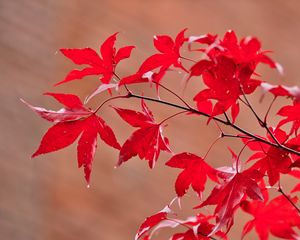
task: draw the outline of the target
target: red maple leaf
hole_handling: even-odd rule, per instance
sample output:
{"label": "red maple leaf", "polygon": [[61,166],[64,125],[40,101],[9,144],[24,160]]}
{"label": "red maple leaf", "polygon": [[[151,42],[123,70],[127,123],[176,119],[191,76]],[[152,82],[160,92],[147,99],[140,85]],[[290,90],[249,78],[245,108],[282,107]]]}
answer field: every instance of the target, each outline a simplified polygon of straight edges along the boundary
{"label": "red maple leaf", "polygon": [[35,112],[41,116],[43,118],[51,122],[60,122],[76,120],[87,117],[92,113],[84,107],[81,101],[76,95],[66,94],[49,93],[45,93],[44,95],[48,95],[53,97],[58,101],[64,105],[65,105],[65,108],[63,108],[57,111],[48,110],[40,107],[35,107],[26,102],[22,99],[20,100],[24,103]]}
{"label": "red maple leaf", "polygon": [[215,211],[216,219],[216,225],[209,235],[211,235],[215,233],[225,226],[228,232],[233,224],[233,220],[234,212],[238,207],[241,201],[247,196],[252,199],[259,200],[263,200],[263,196],[261,192],[260,188],[256,182],[257,178],[262,177],[255,171],[249,171],[247,170],[243,172],[237,172],[234,175],[225,173],[224,177],[225,176],[231,177],[222,183],[216,186],[212,191],[208,198],[200,205],[197,208],[203,207],[209,205],[216,205]]}
{"label": "red maple leaf", "polygon": [[[213,216],[206,216],[202,214],[199,214],[194,217],[190,217],[188,220],[184,221],[180,221],[178,222],[182,225],[190,228],[185,232],[181,233],[177,233],[172,236],[170,240],[207,240],[211,239],[211,238],[207,236],[211,233],[215,226],[214,224],[210,223],[210,220],[214,218]],[[219,236],[222,239],[227,239],[226,234],[221,231],[217,231],[215,236]]]}
{"label": "red maple leaf", "polygon": [[[168,214],[172,212],[168,205],[164,209],[157,213],[151,216],[146,218],[139,228],[137,234],[136,232],[135,240],[141,239],[142,236],[143,238],[143,240],[150,239],[151,239],[150,233],[151,229],[159,224],[164,221],[168,219]],[[169,223],[164,225],[164,227],[168,226],[172,227],[174,224],[174,222],[169,222]],[[175,223],[175,226],[179,225]]]}
{"label": "red maple leaf", "polygon": [[[260,142],[254,141],[250,141],[250,142],[243,138],[244,143],[246,143],[248,148],[255,152],[249,159],[248,161],[257,159],[251,168],[252,169],[257,169],[263,174],[267,173],[269,179],[269,183],[272,187],[280,178],[280,173],[288,173],[290,170],[290,165],[292,164],[292,160],[288,152],[282,149],[265,144]],[[282,144],[286,141],[288,137],[286,133],[282,130],[278,128],[274,129],[276,130],[270,129],[273,133],[278,142]],[[273,138],[268,134],[268,141],[274,142]],[[288,143],[285,144],[289,147]]]}
{"label": "red maple leaf", "polygon": [[104,122],[104,120],[88,109],[84,107],[77,95],[52,93],[47,93],[47,95],[51,96],[67,107],[55,112],[56,111],[47,110],[29,105],[30,108],[36,112],[42,117],[49,121],[57,123],[51,127],[42,138],[40,145],[36,151],[32,156],[33,158],[39,155],[51,152],[53,152],[71,145],[79,137],[77,148],[78,167],[84,166],[85,179],[89,184],[92,165],[97,145],[97,138],[98,134],[105,143],[117,149],[121,149],[111,128]]}
{"label": "red maple leaf", "polygon": [[300,102],[296,102],[296,100],[293,105],[289,106],[285,106],[281,108],[277,114],[286,118],[280,121],[277,127],[281,127],[283,125],[287,123],[292,122],[292,124],[291,133],[295,133],[296,135],[298,134],[298,130],[300,126]]}
{"label": "red maple leaf", "polygon": [[176,168],[180,168],[184,169],[179,175],[176,180],[175,187],[176,192],[178,197],[183,197],[191,184],[194,191],[199,195],[204,191],[206,181],[208,176],[212,181],[218,182],[217,175],[217,171],[205,162],[202,158],[197,156],[193,154],[184,152],[173,156],[165,165]]}
{"label": "red maple leaf", "polygon": [[159,156],[161,150],[171,152],[169,148],[168,139],[162,135],[162,128],[161,124],[155,123],[152,113],[146,105],[144,101],[141,101],[142,108],[142,112],[132,111],[134,110],[125,109],[114,107],[114,108],[121,118],[134,127],[139,127],[125,142],[121,148],[119,157],[118,166],[124,162],[137,155],[142,159],[148,160],[150,168],[153,168]]}
{"label": "red maple leaf", "polygon": [[81,70],[77,70],[77,69],[70,71],[64,80],[55,84],[57,85],[78,79],[81,79],[86,76],[91,75],[103,75],[100,79],[102,83],[106,84],[109,83],[115,71],[116,65],[122,60],[129,57],[134,46],[130,46],[122,47],[117,52],[114,46],[116,39],[117,32],[106,39],[100,48],[100,52],[102,57],[100,57],[96,51],[90,48],[78,49],[59,49],[63,54],[70,59],[77,65],[88,65],[90,66]]}
{"label": "red maple leaf", "polygon": [[294,99],[297,102],[299,102],[300,98],[300,89],[298,86],[294,86],[290,87],[282,85],[274,85],[264,82],[260,85],[265,94],[266,91],[272,93],[275,97],[282,96]]}
{"label": "red maple leaf", "polygon": [[[268,196],[267,191],[264,191],[264,201],[243,201],[241,204],[241,208],[246,212],[253,215],[254,219],[246,223],[243,230],[243,237],[248,233],[254,228],[255,228],[260,240],[265,240],[269,239],[269,233],[277,237],[285,239],[298,239],[299,237],[292,227],[300,228],[300,217],[297,211],[283,195],[281,195],[268,202]],[[293,203],[296,203],[298,199],[297,197],[290,198]]]}
{"label": "red maple leaf", "polygon": [[213,109],[212,114],[214,116],[222,113],[226,111],[231,107],[233,122],[238,114],[239,108],[236,102],[241,95],[252,93],[261,83],[261,81],[251,78],[258,64],[263,62],[273,68],[279,68],[279,64],[276,63],[267,56],[265,51],[261,51],[261,47],[260,42],[255,38],[251,37],[243,38],[239,43],[234,31],[228,31],[222,39],[205,42],[202,43],[209,44],[207,48],[202,50],[207,56],[208,59],[202,59],[191,67],[190,72],[190,77],[202,75],[204,83],[209,87],[199,92],[194,98],[194,99],[199,107],[202,102],[209,100],[215,100],[217,101]]}
{"label": "red maple leaf", "polygon": [[[138,71],[134,74],[126,77],[122,79],[119,83],[120,86],[124,84],[128,84],[142,82],[147,82],[150,80],[154,80],[157,82],[159,82],[164,74],[172,65],[177,68],[181,68],[182,70],[187,71],[181,64],[181,60],[180,49],[187,40],[184,36],[185,29],[184,28],[176,37],[174,41],[170,36],[166,35],[162,35],[154,36],[154,47],[161,53],[157,53],[149,57],[143,62]],[[157,73],[151,72],[156,69],[159,68],[159,70]]]}
{"label": "red maple leaf", "polygon": [[[206,216],[202,214],[199,214],[194,217],[190,217],[186,220],[182,220],[174,218],[175,214],[172,211],[168,205],[163,210],[151,216],[146,218],[144,222],[141,225],[137,233],[135,238],[136,240],[141,239],[146,240],[150,240],[156,231],[166,227],[173,228],[180,226],[184,226],[189,229],[182,233],[178,233],[173,235],[169,240],[207,240],[211,237],[207,237],[214,227],[209,221],[215,217],[211,216]],[[217,231],[216,235],[221,237],[223,239],[227,239],[226,235],[221,231]],[[170,214],[174,215],[173,218]]]}

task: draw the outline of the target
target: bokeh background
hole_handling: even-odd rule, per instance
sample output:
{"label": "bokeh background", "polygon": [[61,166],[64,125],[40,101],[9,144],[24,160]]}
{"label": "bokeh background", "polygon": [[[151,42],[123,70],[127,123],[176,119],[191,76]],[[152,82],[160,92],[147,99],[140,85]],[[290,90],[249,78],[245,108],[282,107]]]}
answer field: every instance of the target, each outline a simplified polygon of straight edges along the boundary
{"label": "bokeh background", "polygon": [[[142,0],[89,0],[0,0],[0,110],[1,114],[0,135],[0,238],[6,240],[34,240],[38,239],[75,240],[83,239],[94,240],[122,240],[133,239],[137,228],[144,218],[160,210],[175,196],[173,184],[178,171],[162,166],[169,156],[163,152],[155,169],[151,172],[144,161],[133,159],[120,168],[114,169],[118,153],[100,142],[94,163],[91,188],[87,189],[83,177],[82,169],[77,169],[75,145],[56,153],[45,155],[33,160],[29,158],[35,150],[43,134],[50,125],[32,112],[20,102],[18,98],[23,98],[34,105],[55,109],[61,107],[52,100],[41,94],[46,91],[66,92],[79,94],[83,98],[93,90],[99,81],[93,77],[54,88],[53,84],[61,80],[74,65],[56,51],[60,48],[71,48],[92,47],[98,49],[99,44],[108,36],[115,32],[119,32],[117,46],[136,45],[132,58],[121,64],[118,70],[119,74],[124,76],[135,71],[143,59],[154,52],[151,38],[156,34],[169,34],[173,36],[183,28],[188,27],[187,35],[198,35],[210,32],[222,35],[227,29],[234,29],[239,36],[255,35],[260,38],[265,49],[275,50],[273,57],[282,64],[285,70],[284,80],[273,72],[263,67],[260,72],[266,79],[273,82],[284,81],[290,85],[299,84],[300,39],[300,1],[296,0],[241,1],[213,0],[154,0],[150,1]],[[211,142],[220,134],[214,126],[204,127],[205,120],[200,118],[179,117],[170,122],[164,133],[171,139],[171,146],[174,152],[189,151],[203,156]],[[129,136],[132,130],[107,106],[100,114],[114,129],[121,143]],[[215,166],[230,165],[230,155],[223,145],[218,143],[209,155],[209,161]],[[236,225],[231,232],[230,239],[238,239],[247,216],[239,212]],[[238,121],[252,131],[262,132],[251,117],[244,113]],[[171,72],[165,84],[181,93],[180,76]],[[149,103],[157,119],[162,119],[174,110]],[[191,211],[187,210],[196,203],[193,192],[183,202],[183,217]],[[185,93],[186,99],[195,93],[194,88],[200,81],[193,80]],[[115,101],[115,105],[138,107],[140,102],[133,100],[124,103]],[[259,93],[252,100],[261,115],[266,109],[258,104]],[[238,151],[240,145],[229,139],[226,143]],[[166,230],[156,239],[167,239]],[[134,90],[140,93],[143,86],[134,86]],[[102,97],[93,100],[92,106],[96,106]],[[143,88],[145,93],[151,95],[154,91]],[[287,189],[293,183],[288,181],[284,181]],[[162,92],[162,97],[171,99],[168,94]],[[256,239],[256,235],[250,235],[248,239]]]}

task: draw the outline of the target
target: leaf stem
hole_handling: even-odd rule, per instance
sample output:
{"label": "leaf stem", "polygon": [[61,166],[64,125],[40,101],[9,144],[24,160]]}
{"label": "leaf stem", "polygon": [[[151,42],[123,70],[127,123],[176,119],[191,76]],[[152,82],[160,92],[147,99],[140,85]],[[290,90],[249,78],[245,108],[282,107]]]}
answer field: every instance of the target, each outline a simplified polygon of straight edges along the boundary
{"label": "leaf stem", "polygon": [[158,82],[154,81],[151,81],[161,87],[175,96],[187,107],[191,109],[193,108],[181,97],[176,93],[162,84]]}
{"label": "leaf stem", "polygon": [[160,122],[159,125],[163,124],[163,123],[172,118],[183,113],[184,113],[188,112],[185,110],[184,111],[178,112],[168,117]]}
{"label": "leaf stem", "polygon": [[[261,120],[261,119],[255,111],[247,98],[245,93],[244,92],[242,88],[241,89],[241,90],[243,94],[243,96],[245,100],[246,104],[254,115],[258,121],[261,127],[263,127],[268,133],[270,135],[277,145],[282,147],[282,145],[277,139],[269,128],[266,121]],[[269,108],[270,109],[272,105],[272,103]]]}
{"label": "leaf stem", "polygon": [[282,189],[279,185],[278,192],[280,193],[287,199],[292,206],[296,209],[298,213],[300,213],[300,209],[290,198]]}
{"label": "leaf stem", "polygon": [[196,63],[198,62],[194,60],[186,57],[180,56],[180,58],[194,63]]}
{"label": "leaf stem", "polygon": [[124,95],[112,97],[107,99],[98,106],[92,113],[93,114],[97,113],[101,108],[103,105],[110,101],[115,99],[128,98],[130,94],[126,94],[128,95]]}

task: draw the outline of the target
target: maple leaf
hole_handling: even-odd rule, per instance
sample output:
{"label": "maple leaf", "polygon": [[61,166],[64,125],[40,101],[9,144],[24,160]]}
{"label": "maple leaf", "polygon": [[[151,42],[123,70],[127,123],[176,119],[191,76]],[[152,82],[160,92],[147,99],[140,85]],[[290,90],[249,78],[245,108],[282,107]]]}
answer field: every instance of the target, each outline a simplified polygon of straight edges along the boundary
{"label": "maple leaf", "polygon": [[[174,234],[171,238],[171,240],[207,240],[212,239],[208,236],[215,226],[215,225],[210,223],[209,221],[214,217],[212,216],[206,216],[202,214],[199,214],[194,217],[189,217],[188,220],[184,221],[177,221],[182,225],[187,227],[191,227],[186,232]],[[223,239],[227,239],[226,234],[221,231],[217,231],[215,236],[218,236]]]}
{"label": "maple leaf", "polygon": [[260,85],[264,93],[268,92],[272,93],[275,97],[281,96],[285,96],[286,97],[291,98],[298,102],[300,99],[300,88],[297,86],[292,86],[292,87],[281,85],[274,85],[264,82]]}
{"label": "maple leaf", "polygon": [[[254,219],[246,223],[243,230],[243,237],[248,233],[254,228],[255,228],[260,240],[267,240],[269,236],[269,233],[277,237],[285,239],[299,239],[299,237],[294,230],[293,227],[297,227],[300,228],[300,217],[297,212],[295,208],[289,203],[285,197],[281,195],[275,198],[268,203],[268,196],[267,191],[264,191],[265,198],[263,202],[261,201],[243,201],[241,204],[241,208],[246,212],[253,215]],[[296,203],[298,199],[296,196],[290,199],[295,203]]]}
{"label": "maple leaf", "polygon": [[[119,86],[126,84],[136,83],[141,82],[147,82],[152,79],[158,82],[162,79],[162,77],[165,73],[172,65],[177,68],[179,68],[187,72],[181,63],[180,47],[188,40],[184,36],[185,29],[184,28],[176,37],[174,41],[170,36],[166,35],[162,35],[154,36],[153,42],[155,47],[160,53],[157,53],[149,57],[143,62],[138,71],[134,74],[121,79]],[[156,73],[152,72],[159,67],[159,71]],[[151,78],[148,77],[150,73]]]}
{"label": "maple leaf", "polygon": [[[184,220],[174,218],[169,214],[176,215],[172,211],[168,205],[163,210],[151,216],[146,218],[139,228],[139,229],[135,237],[135,240],[141,239],[146,240],[150,240],[154,234],[156,232],[162,228],[167,228],[165,227],[174,228],[180,226],[184,226],[188,228],[186,232],[174,234],[169,240],[206,240],[210,239],[208,235],[215,226],[209,222],[214,216],[206,216],[202,214],[199,214],[193,217],[189,217],[188,219]],[[221,231],[217,231],[215,235],[222,237],[222,239],[227,239],[225,234]]]}
{"label": "maple leaf", "polygon": [[232,114],[234,119],[235,119],[239,111],[237,103],[236,103],[240,96],[244,94],[250,94],[260,85],[260,81],[251,78],[247,76],[238,68],[235,62],[231,59],[227,57],[222,56],[218,56],[215,60],[202,60],[194,65],[191,69],[190,77],[193,76],[198,76],[202,75],[202,78],[205,84],[208,88],[201,91],[194,97],[194,102],[195,100],[199,106],[204,102],[210,99],[217,101],[213,109],[212,116],[217,115],[222,113],[226,111],[231,107]]}
{"label": "maple leaf", "polygon": [[294,104],[289,106],[285,106],[280,109],[277,114],[281,116],[286,117],[285,119],[281,120],[277,126],[277,127],[281,127],[283,125],[287,123],[292,122],[291,133],[295,133],[297,135],[298,130],[300,126],[300,102],[294,102]]}
{"label": "maple leaf", "polygon": [[[278,181],[280,177],[280,173],[287,173],[290,171],[290,167],[292,160],[288,152],[282,149],[275,147],[259,142],[253,141],[249,142],[247,139],[243,139],[244,143],[248,145],[247,146],[251,150],[255,152],[249,159],[248,161],[255,160],[256,158],[256,163],[254,163],[252,167],[251,165],[251,169],[257,169],[263,174],[267,173],[269,179],[269,183],[272,187]],[[278,128],[274,129],[276,130],[270,129],[273,133],[275,137],[280,143],[285,145],[289,147],[288,143],[284,144],[288,137],[286,133],[282,130]],[[275,142],[269,134],[267,139],[271,142]]]}
{"label": "maple leaf", "polygon": [[191,184],[194,191],[199,195],[204,191],[206,181],[208,176],[212,181],[218,182],[217,175],[217,171],[205,162],[202,158],[190,153],[185,152],[173,156],[166,164],[167,166],[171,167],[184,169],[179,175],[176,180],[175,187],[176,193],[178,197],[183,197]]}
{"label": "maple leaf", "polygon": [[132,133],[132,134],[125,142],[121,148],[119,158],[117,165],[120,166],[124,162],[137,155],[138,155],[140,159],[144,159],[148,161],[150,168],[153,168],[159,156],[161,150],[171,152],[169,148],[168,139],[162,135],[162,128],[161,124],[155,123],[152,112],[148,108],[143,100],[141,102],[142,112],[132,111],[134,110],[125,109],[114,107],[114,108],[121,118],[134,127],[139,127],[139,129]]}
{"label": "maple leaf", "polygon": [[85,177],[87,182],[90,183],[90,176],[92,168],[92,164],[97,146],[97,138],[98,134],[105,143],[117,149],[121,149],[111,128],[104,122],[104,120],[89,110],[85,108],[80,99],[76,95],[68,94],[48,93],[46,94],[53,97],[68,108],[61,110],[57,112],[36,107],[29,105],[30,108],[36,112],[42,117],[49,121],[56,123],[44,135],[38,148],[32,156],[32,158],[36,157],[40,155],[56,151],[66,147],[74,143],[77,138],[79,138],[77,150],[78,167],[84,166]]}
{"label": "maple leaf", "polygon": [[208,88],[201,91],[193,98],[197,103],[197,107],[208,100],[217,100],[212,112],[212,116],[218,115],[225,112],[230,108],[232,116],[233,122],[238,114],[239,108],[236,102],[241,95],[252,93],[261,83],[261,81],[252,78],[257,65],[260,63],[268,64],[270,67],[279,69],[279,64],[270,59],[266,54],[266,51],[261,51],[261,47],[260,42],[255,38],[251,37],[243,38],[239,43],[234,31],[229,31],[224,35],[223,39],[209,38],[199,38],[199,41],[203,40],[203,43],[208,44],[207,48],[202,50],[206,55],[208,59],[202,59],[190,68],[190,75],[188,80],[193,76],[202,76],[204,82]]}
{"label": "maple leaf", "polygon": [[121,48],[117,51],[114,46],[116,39],[117,32],[106,39],[100,48],[101,56],[94,50],[90,48],[76,49],[60,49],[61,52],[68,58],[72,60],[75,64],[80,65],[89,65],[89,66],[80,70],[75,69],[75,70],[70,71],[64,80],[55,84],[55,85],[59,85],[67,82],[82,78],[89,75],[103,75],[100,79],[103,84],[108,84],[114,74],[116,66],[120,61],[129,57],[134,46],[128,46]]}
{"label": "maple leaf", "polygon": [[233,224],[233,218],[234,212],[238,207],[241,201],[247,196],[252,199],[259,200],[263,200],[263,196],[261,192],[260,188],[256,182],[258,176],[255,171],[249,171],[247,170],[243,172],[237,172],[232,177],[229,173],[230,178],[225,181],[221,184],[217,185],[212,191],[208,198],[200,205],[194,208],[200,208],[209,205],[216,205],[215,212],[216,218],[216,225],[209,235],[210,236],[219,230],[225,225],[228,232]]}
{"label": "maple leaf", "polygon": [[[168,219],[168,214],[172,212],[168,205],[166,207],[159,212],[151,216],[146,218],[139,228],[137,234],[136,232],[135,240],[137,240],[144,236],[142,240],[151,239],[151,236],[149,235],[149,231],[160,223]],[[168,224],[165,224],[164,227],[168,226],[173,227],[177,226],[179,224],[172,222],[168,222]]]}
{"label": "maple leaf", "polygon": [[72,121],[87,117],[92,113],[84,107],[80,99],[75,95],[70,94],[48,93],[43,94],[46,95],[54,97],[58,102],[62,103],[65,107],[57,111],[49,110],[39,107],[35,107],[31,105],[22,99],[20,100],[24,103],[32,110],[38,114],[38,115],[47,120],[51,122],[57,122]]}
{"label": "maple leaf", "polygon": [[207,44],[207,45],[212,46],[214,42],[215,43],[217,39],[217,35],[213,35],[208,33],[209,34],[206,34],[198,36],[191,36],[188,38],[189,48],[190,51],[200,51],[205,52],[205,49],[202,48],[198,49],[192,50],[191,46],[193,42],[194,43]]}

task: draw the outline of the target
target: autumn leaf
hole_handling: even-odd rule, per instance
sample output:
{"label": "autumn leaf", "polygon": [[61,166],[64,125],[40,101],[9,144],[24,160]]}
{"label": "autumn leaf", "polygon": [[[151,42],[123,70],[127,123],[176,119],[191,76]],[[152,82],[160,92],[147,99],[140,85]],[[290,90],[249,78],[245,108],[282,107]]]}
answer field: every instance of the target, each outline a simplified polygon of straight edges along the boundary
{"label": "autumn leaf", "polygon": [[207,175],[212,181],[218,182],[217,175],[217,171],[209,165],[201,158],[195,155],[190,153],[185,152],[173,156],[166,164],[168,167],[180,168],[184,170],[178,176],[175,184],[175,188],[177,196],[180,197],[184,196],[190,185],[196,193],[200,196],[204,190],[207,178]]}
{"label": "autumn leaf", "polygon": [[110,127],[98,116],[84,107],[80,99],[75,95],[69,94],[47,93],[46,95],[52,96],[59,102],[65,105],[65,108],[56,112],[28,105],[31,109],[47,120],[56,123],[44,135],[38,148],[32,156],[32,158],[36,157],[40,155],[56,151],[64,148],[74,143],[77,138],[79,138],[77,149],[78,168],[84,166],[85,177],[87,182],[90,183],[90,176],[92,168],[92,164],[97,146],[97,140],[98,134],[105,143],[119,150],[120,146],[116,139],[114,134]]}
{"label": "autumn leaf", "polygon": [[297,102],[299,102],[300,98],[300,88],[297,86],[292,86],[292,87],[281,85],[275,85],[268,83],[264,82],[260,85],[263,91],[263,95],[264,94],[267,92],[268,92],[272,93],[275,97],[282,96],[293,99]]}
{"label": "autumn leaf", "polygon": [[[270,233],[274,236],[285,239],[295,239],[295,240],[299,237],[293,228],[295,227],[300,228],[300,217],[296,210],[287,200],[284,196],[281,195],[268,202],[268,197],[266,197],[264,201],[243,201],[241,204],[241,208],[246,212],[252,215],[254,218],[245,224],[243,231],[243,237],[248,233],[254,228],[255,228],[260,240],[267,240]],[[293,203],[297,203],[298,197],[290,198]],[[264,195],[268,196],[266,190]]]}
{"label": "autumn leaf", "polygon": [[107,84],[109,83],[115,71],[116,65],[122,60],[129,57],[134,46],[128,46],[121,48],[117,51],[114,46],[116,40],[117,32],[106,39],[100,48],[101,57],[95,50],[90,48],[76,49],[60,49],[61,53],[78,65],[89,65],[81,70],[73,69],[75,70],[70,71],[64,80],[55,84],[58,85],[85,77],[91,75],[101,75],[100,79],[102,83]]}
{"label": "autumn leaf", "polygon": [[206,48],[202,50],[208,59],[202,59],[194,64],[190,69],[190,75],[187,81],[193,76],[202,76],[203,81],[208,88],[201,91],[194,97],[194,101],[196,101],[198,106],[200,106],[202,102],[206,102],[208,100],[216,100],[216,103],[213,108],[212,115],[213,116],[226,112],[230,107],[233,121],[233,123],[237,116],[239,111],[237,103],[238,100],[241,95],[253,93],[257,87],[261,84],[261,81],[252,77],[258,64],[263,63],[268,65],[272,68],[280,69],[280,65],[267,56],[268,51],[262,51],[260,42],[256,38],[250,37],[244,38],[239,42],[234,31],[228,30],[222,39],[211,38],[205,37],[194,40],[200,42],[200,44],[202,39],[204,44],[209,44]]}
{"label": "autumn leaf", "polygon": [[[141,239],[142,236],[143,238],[143,240],[146,239],[151,239],[149,233],[152,228],[156,226],[160,223],[166,220],[167,220],[169,212],[170,213],[171,213],[171,209],[167,205],[164,209],[157,213],[151,216],[146,218],[139,228],[137,233],[135,237],[135,240],[137,240]],[[169,222],[170,226],[174,226],[174,222]],[[175,226],[179,225],[175,223]]]}
{"label": "autumn leaf", "polygon": [[141,101],[142,108],[142,112],[132,111],[134,110],[125,109],[114,107],[114,108],[121,118],[134,127],[139,127],[139,129],[132,133],[132,134],[125,142],[121,148],[119,158],[117,165],[119,166],[131,158],[138,155],[140,159],[144,159],[147,160],[150,168],[153,168],[160,154],[161,149],[163,151],[172,152],[169,148],[168,139],[162,135],[162,128],[161,124],[155,123],[152,113],[146,105],[144,101]]}
{"label": "autumn leaf", "polygon": [[225,226],[227,231],[229,231],[233,224],[233,219],[235,210],[239,207],[240,202],[247,196],[252,199],[259,200],[263,201],[263,196],[261,192],[260,188],[256,182],[257,175],[254,171],[247,171],[241,172],[237,172],[229,179],[223,183],[216,186],[212,191],[208,198],[200,205],[195,208],[201,208],[208,205],[216,205],[215,212],[216,218],[216,225],[209,235],[211,235],[215,233]]}
{"label": "autumn leaf", "polygon": [[292,122],[291,132],[296,134],[297,135],[299,127],[300,127],[300,103],[298,102],[294,102],[294,104],[292,105],[285,106],[280,109],[277,114],[283,117],[285,117],[285,119],[281,120],[278,125],[277,127],[281,127],[281,126],[286,124]]}
{"label": "autumn leaf", "polygon": [[[184,220],[173,218],[177,215],[171,211],[170,206],[166,206],[163,210],[151,216],[146,218],[144,222],[141,225],[136,235],[135,240],[140,240],[138,239],[146,240],[144,239],[150,240],[154,234],[159,230],[166,227],[170,228],[174,228],[180,226],[184,226],[189,229],[185,232],[173,234],[169,240],[210,240],[209,234],[215,225],[209,222],[215,217],[211,216],[206,216],[203,214],[198,214],[194,217],[189,217],[188,219]],[[226,234],[221,231],[217,231],[215,234],[223,239],[227,239]]]}
{"label": "autumn leaf", "polygon": [[[214,217],[209,215],[205,215],[200,213],[193,217],[189,217],[186,221],[181,221],[177,220],[180,224],[181,225],[186,227],[189,229],[186,231],[181,233],[177,233],[172,236],[170,240],[207,240],[212,239],[209,235],[214,228],[216,226],[210,222]],[[227,238],[225,233],[221,231],[218,231],[214,234],[222,239],[226,240]]]}
{"label": "autumn leaf", "polygon": [[[147,82],[150,80],[154,80],[159,83],[162,77],[171,66],[174,66],[175,68],[179,68],[187,72],[181,63],[181,59],[180,50],[182,46],[187,40],[184,36],[185,29],[184,28],[176,37],[174,41],[170,36],[166,35],[160,35],[154,36],[153,42],[155,47],[160,53],[157,53],[147,58],[142,64],[139,69],[135,74],[122,78],[120,82],[119,81],[119,86],[126,84],[136,83],[143,82]],[[159,69],[158,72],[152,72],[157,69]],[[150,73],[151,78],[148,77]]]}
{"label": "autumn leaf", "polygon": [[[292,162],[291,158],[288,152],[282,149],[272,146],[256,141],[250,141],[243,139],[244,143],[246,143],[250,150],[256,152],[250,157],[248,161],[256,161],[251,167],[251,169],[255,169],[260,171],[263,174],[267,173],[269,179],[269,183],[272,187],[280,178],[280,173],[288,173],[290,170],[290,166]],[[282,130],[278,128],[274,129],[276,130],[270,129],[270,130],[278,141],[282,144],[286,141],[288,137],[286,133]],[[275,142],[269,134],[267,139],[271,142]]]}

